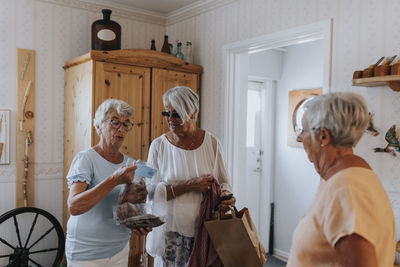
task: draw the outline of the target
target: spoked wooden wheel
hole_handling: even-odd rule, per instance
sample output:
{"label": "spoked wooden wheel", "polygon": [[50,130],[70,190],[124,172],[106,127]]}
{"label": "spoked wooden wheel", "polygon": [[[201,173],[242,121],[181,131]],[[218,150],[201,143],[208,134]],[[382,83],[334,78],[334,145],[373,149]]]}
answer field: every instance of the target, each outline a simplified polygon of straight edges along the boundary
{"label": "spoked wooden wheel", "polygon": [[55,217],[46,211],[38,208],[30,207],[24,207],[9,211],[0,216],[0,266],[16,267],[41,266],[50,266],[55,267],[60,265],[64,251],[64,234],[61,226]]}

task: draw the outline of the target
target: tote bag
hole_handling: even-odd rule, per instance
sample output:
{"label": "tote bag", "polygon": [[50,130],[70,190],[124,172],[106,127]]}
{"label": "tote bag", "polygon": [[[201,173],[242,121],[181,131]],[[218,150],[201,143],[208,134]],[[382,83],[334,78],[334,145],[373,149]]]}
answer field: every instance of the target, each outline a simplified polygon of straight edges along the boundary
{"label": "tote bag", "polygon": [[232,211],[232,215],[228,215],[220,218],[220,215],[216,219],[205,221],[204,223],[214,247],[215,248],[225,267],[262,267],[265,263],[267,259],[265,250],[260,240],[259,236],[250,216],[248,209],[244,208],[238,212],[235,207]]}

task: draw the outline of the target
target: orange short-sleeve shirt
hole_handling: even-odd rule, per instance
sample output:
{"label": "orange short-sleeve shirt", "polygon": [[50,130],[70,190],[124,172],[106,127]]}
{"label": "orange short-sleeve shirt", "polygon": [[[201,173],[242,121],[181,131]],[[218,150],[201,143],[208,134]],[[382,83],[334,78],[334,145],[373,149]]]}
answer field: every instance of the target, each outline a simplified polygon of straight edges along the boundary
{"label": "orange short-sleeve shirt", "polygon": [[308,211],[303,217],[294,231],[291,250],[287,267],[308,266],[340,266],[339,255],[334,246],[340,238],[355,233],[369,241],[374,246],[379,267],[392,267],[394,262],[396,237],[394,216],[391,204],[388,197],[375,173],[369,169],[357,167],[352,167],[340,171],[326,181],[322,179],[315,197]]}

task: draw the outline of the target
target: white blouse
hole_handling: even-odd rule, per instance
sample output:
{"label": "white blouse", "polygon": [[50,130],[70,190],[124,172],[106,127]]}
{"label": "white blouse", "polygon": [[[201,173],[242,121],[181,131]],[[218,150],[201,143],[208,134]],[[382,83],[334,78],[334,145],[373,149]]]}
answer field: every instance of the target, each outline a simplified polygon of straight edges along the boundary
{"label": "white blouse", "polygon": [[201,177],[211,173],[216,178],[221,186],[221,190],[232,191],[228,181],[228,177],[223,157],[222,147],[218,139],[206,131],[203,142],[197,149],[191,150],[186,150],[175,146],[170,143],[165,134],[152,141],[149,151],[148,159],[148,163],[158,169],[161,182],[156,185],[153,204],[153,212],[165,217],[166,222],[163,226],[155,228],[148,236],[147,241],[147,249],[150,255],[155,254],[161,256],[164,251],[164,237],[163,233],[167,231],[173,231],[178,233],[187,237],[194,237],[196,221],[199,215],[199,211],[202,198],[202,192],[188,192],[168,201],[167,202],[166,185],[170,184],[172,185],[179,184],[195,177]]}

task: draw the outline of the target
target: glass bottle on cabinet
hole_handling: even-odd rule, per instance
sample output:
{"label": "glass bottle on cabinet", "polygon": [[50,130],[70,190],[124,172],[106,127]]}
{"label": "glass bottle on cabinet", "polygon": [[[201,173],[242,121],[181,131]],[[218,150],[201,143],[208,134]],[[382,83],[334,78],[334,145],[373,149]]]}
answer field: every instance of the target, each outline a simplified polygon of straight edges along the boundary
{"label": "glass bottle on cabinet", "polygon": [[177,48],[178,46],[179,40],[175,40],[175,42],[173,48],[173,52],[172,50],[171,55],[176,56],[177,52]]}
{"label": "glass bottle on cabinet", "polygon": [[151,46],[150,50],[152,50],[156,51],[155,42],[155,41],[153,38],[151,41]]}
{"label": "glass bottle on cabinet", "polygon": [[170,54],[169,42],[168,41],[168,35],[165,35],[164,37],[164,41],[161,51],[162,52]]}
{"label": "glass bottle on cabinet", "polygon": [[182,60],[184,60],[184,54],[182,52],[182,43],[180,42],[178,42],[177,49],[176,57]]}
{"label": "glass bottle on cabinet", "polygon": [[193,64],[193,60],[192,43],[189,41],[187,41],[186,46],[185,57],[185,61],[191,64]]}
{"label": "glass bottle on cabinet", "polygon": [[116,50],[121,49],[121,26],[117,22],[110,20],[110,15],[111,17],[112,10],[108,9],[102,9],[103,16],[103,20],[98,20],[92,23],[92,50]]}

